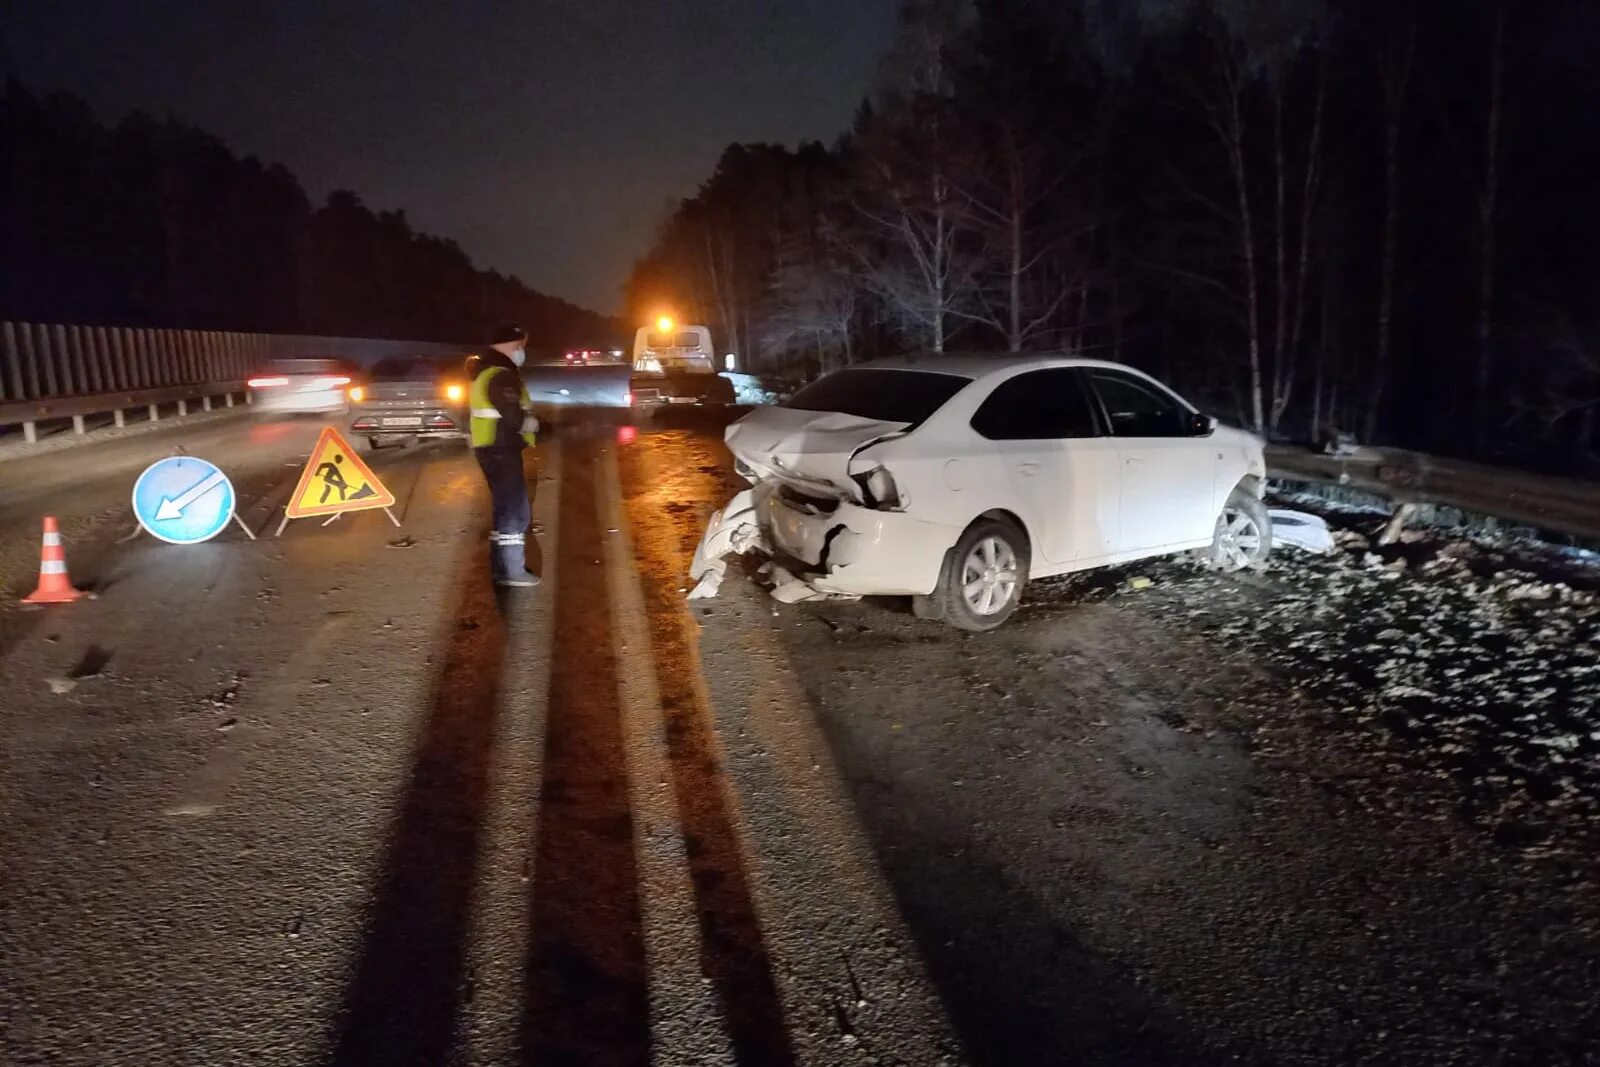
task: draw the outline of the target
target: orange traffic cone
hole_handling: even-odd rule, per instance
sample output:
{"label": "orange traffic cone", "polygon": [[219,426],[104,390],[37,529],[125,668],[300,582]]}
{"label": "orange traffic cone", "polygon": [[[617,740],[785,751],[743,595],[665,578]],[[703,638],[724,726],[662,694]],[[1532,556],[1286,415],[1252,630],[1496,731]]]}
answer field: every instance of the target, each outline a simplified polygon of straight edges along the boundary
{"label": "orange traffic cone", "polygon": [[68,576],[63,544],[56,519],[48,516],[43,519],[43,532],[39,582],[35,592],[23,600],[23,603],[38,604],[71,602],[81,597],[82,593],[73,587]]}

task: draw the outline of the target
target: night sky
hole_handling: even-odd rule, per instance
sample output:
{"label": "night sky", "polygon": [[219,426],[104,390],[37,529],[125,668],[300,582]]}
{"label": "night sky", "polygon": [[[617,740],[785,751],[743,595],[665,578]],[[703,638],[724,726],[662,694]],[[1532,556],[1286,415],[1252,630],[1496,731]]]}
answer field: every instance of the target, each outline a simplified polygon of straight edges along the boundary
{"label": "night sky", "polygon": [[515,273],[535,288],[607,313],[621,309],[621,284],[673,199],[692,193],[730,141],[832,140],[846,125],[891,37],[892,0],[701,0],[675,3],[650,0],[457,0],[434,4],[336,0],[277,0],[252,4],[149,0],[53,0],[8,5],[5,58],[30,89],[67,89],[86,97],[102,119],[114,121],[131,109],[173,114],[224,139],[236,152],[286,164],[317,203],[333,188],[353,188],[372,209],[404,208],[415,228],[456,239],[479,265]]}

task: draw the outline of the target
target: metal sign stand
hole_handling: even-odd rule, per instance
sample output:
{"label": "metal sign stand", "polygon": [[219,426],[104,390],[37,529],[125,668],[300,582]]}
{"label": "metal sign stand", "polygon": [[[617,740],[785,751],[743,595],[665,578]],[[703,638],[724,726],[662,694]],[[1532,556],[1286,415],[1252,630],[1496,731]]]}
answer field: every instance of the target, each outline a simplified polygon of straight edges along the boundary
{"label": "metal sign stand", "polygon": [[[281,536],[284,530],[292,519],[287,513],[287,507],[280,523],[275,532],[274,537]],[[397,529],[402,525],[389,506],[381,509]],[[320,526],[325,527],[341,518],[344,512],[336,512],[323,521]]]}
{"label": "metal sign stand", "polygon": [[[129,534],[117,540],[115,544],[124,544],[130,542],[146,532],[141,524],[136,522],[135,526]],[[231,522],[236,523],[251,541],[258,540],[257,536],[242,520],[236,512],[231,516]]]}

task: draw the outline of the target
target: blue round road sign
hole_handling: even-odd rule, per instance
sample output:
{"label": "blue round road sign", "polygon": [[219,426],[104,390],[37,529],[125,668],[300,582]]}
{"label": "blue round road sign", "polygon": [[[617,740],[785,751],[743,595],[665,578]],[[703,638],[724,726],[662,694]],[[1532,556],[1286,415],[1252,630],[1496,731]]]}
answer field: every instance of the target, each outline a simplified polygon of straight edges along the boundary
{"label": "blue round road sign", "polygon": [[155,537],[174,544],[196,544],[216,536],[234,516],[235,491],[226,475],[210,461],[191,456],[174,456],[157,461],[143,471],[135,483],[132,494],[132,506],[138,522]]}

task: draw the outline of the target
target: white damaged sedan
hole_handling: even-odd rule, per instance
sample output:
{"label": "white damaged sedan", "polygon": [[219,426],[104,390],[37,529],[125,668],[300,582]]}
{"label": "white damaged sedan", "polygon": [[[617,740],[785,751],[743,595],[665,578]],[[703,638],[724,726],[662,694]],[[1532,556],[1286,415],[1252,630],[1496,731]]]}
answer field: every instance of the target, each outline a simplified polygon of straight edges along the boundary
{"label": "white damaged sedan", "polygon": [[1262,499],[1265,477],[1262,441],[1246,432],[1220,425],[1150,377],[1127,366],[1067,357],[931,356],[863,364],[826,375],[779,406],[758,408],[728,428],[726,439],[742,475],[761,488],[759,522],[776,553],[802,564],[803,579],[822,594],[911,595],[916,613],[974,631],[997,627],[1016,609],[1028,580],[1161,555],[1199,550],[1215,566],[1233,570],[1260,564],[1271,549],[1271,525]]}

